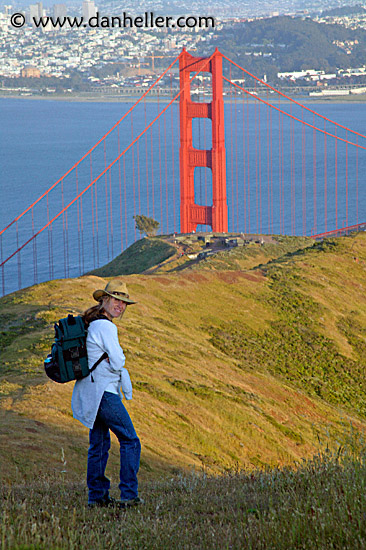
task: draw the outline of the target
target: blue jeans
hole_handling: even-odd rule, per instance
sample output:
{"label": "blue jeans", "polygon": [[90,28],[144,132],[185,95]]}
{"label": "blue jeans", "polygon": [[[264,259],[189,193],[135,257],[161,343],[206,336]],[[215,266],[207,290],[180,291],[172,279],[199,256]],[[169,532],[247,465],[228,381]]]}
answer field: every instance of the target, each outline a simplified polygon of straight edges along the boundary
{"label": "blue jeans", "polygon": [[120,446],[120,482],[119,487],[121,495],[121,500],[129,500],[138,496],[138,487],[137,474],[139,469],[141,448],[140,441],[136,434],[134,427],[127,411],[123,404],[119,395],[108,392],[104,392],[94,425],[89,434],[89,442],[87,476],[87,483],[89,491],[89,503],[108,498],[110,485],[110,481],[105,475],[110,446],[110,430],[117,436]]}

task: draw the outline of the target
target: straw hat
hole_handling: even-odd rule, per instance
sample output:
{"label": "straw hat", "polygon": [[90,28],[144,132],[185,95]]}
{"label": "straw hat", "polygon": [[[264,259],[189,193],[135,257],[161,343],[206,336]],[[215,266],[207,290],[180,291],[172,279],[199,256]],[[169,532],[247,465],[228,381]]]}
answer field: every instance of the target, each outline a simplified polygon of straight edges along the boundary
{"label": "straw hat", "polygon": [[130,299],[126,284],[119,279],[113,279],[107,284],[104,290],[96,290],[93,294],[93,296],[96,301],[100,301],[103,296],[110,296],[114,298],[122,301],[128,304],[133,304],[138,303]]}

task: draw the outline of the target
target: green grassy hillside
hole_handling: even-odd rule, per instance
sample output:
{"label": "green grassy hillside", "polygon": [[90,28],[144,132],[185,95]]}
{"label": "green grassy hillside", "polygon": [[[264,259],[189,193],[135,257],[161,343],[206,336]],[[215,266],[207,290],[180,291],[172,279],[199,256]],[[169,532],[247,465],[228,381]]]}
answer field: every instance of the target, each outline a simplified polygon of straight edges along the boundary
{"label": "green grassy hillside", "polygon": [[164,240],[157,238],[144,238],[137,241],[106,265],[90,272],[89,274],[104,277],[112,277],[122,274],[127,275],[140,273],[166,260],[177,252],[176,248]]}
{"label": "green grassy hillside", "polygon": [[[229,249],[215,244],[211,247],[216,254],[208,259],[200,260],[190,260],[190,254],[198,253],[206,250],[205,243],[198,240],[198,235],[186,234],[178,240],[173,236],[146,237],[135,242],[110,262],[100,268],[91,271],[86,275],[96,275],[102,277],[112,277],[122,275],[140,274],[146,272],[161,273],[179,271],[192,268],[199,269],[230,270],[247,269],[255,267],[262,263],[266,263],[271,260],[313,245],[313,239],[305,237],[277,236],[265,237],[265,241],[260,245],[261,236],[250,236],[251,240],[248,245],[242,248],[233,248]],[[231,238],[239,235],[234,233],[221,234]]]}
{"label": "green grassy hillside", "polygon": [[[213,267],[218,255],[182,271],[125,277],[130,293],[138,301],[117,324],[134,388],[134,400],[127,405],[143,444],[141,476],[143,480],[163,472],[194,468],[216,473],[237,469],[251,469],[264,466],[291,465],[318,452],[319,440],[336,446],[348,441],[350,430],[365,432],[366,424],[365,394],[366,270],[366,234],[358,235],[294,247],[275,258],[268,253],[264,261],[263,246],[250,258],[251,266],[246,268],[248,249],[227,252],[227,269]],[[93,303],[92,291],[104,287],[106,280],[92,274],[77,279],[50,281],[7,296],[0,300],[1,346],[0,391],[0,453],[3,480],[30,480],[42,472],[72,481],[84,476],[88,432],[72,418],[70,408],[72,384],[60,386],[48,380],[43,373],[42,362],[52,342],[54,321],[70,312],[79,313]],[[114,441],[109,470],[117,472],[118,452]],[[222,251],[220,261],[226,259]]]}

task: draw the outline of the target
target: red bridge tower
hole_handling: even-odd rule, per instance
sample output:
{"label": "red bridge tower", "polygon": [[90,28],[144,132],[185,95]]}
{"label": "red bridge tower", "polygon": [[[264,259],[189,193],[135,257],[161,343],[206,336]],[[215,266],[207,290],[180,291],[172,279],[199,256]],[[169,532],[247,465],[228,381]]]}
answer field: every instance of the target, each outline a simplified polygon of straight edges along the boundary
{"label": "red bridge tower", "polygon": [[[211,225],[213,232],[228,232],[228,219],[226,189],[226,171],[223,92],[222,65],[222,55],[217,49],[208,64],[207,58],[193,57],[184,49],[180,56],[180,89],[183,90],[180,97],[180,212],[181,233],[186,233],[194,231],[198,224]],[[212,169],[212,206],[204,206],[195,204],[194,182],[194,173],[195,167],[207,167]],[[212,73],[212,103],[199,103],[191,101],[190,84],[190,74],[201,70]],[[192,128],[192,118],[209,118],[212,122],[212,150],[201,150],[193,147]]]}

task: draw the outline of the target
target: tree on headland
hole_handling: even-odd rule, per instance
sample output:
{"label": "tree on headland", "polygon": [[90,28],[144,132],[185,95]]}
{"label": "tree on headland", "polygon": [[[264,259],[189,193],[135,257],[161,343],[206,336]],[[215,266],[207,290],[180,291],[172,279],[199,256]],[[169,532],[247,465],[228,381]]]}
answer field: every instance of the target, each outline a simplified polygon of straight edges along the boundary
{"label": "tree on headland", "polygon": [[160,223],[152,218],[142,215],[133,216],[134,221],[135,219],[136,227],[141,235],[145,233],[147,236],[151,236],[155,235],[160,225]]}

